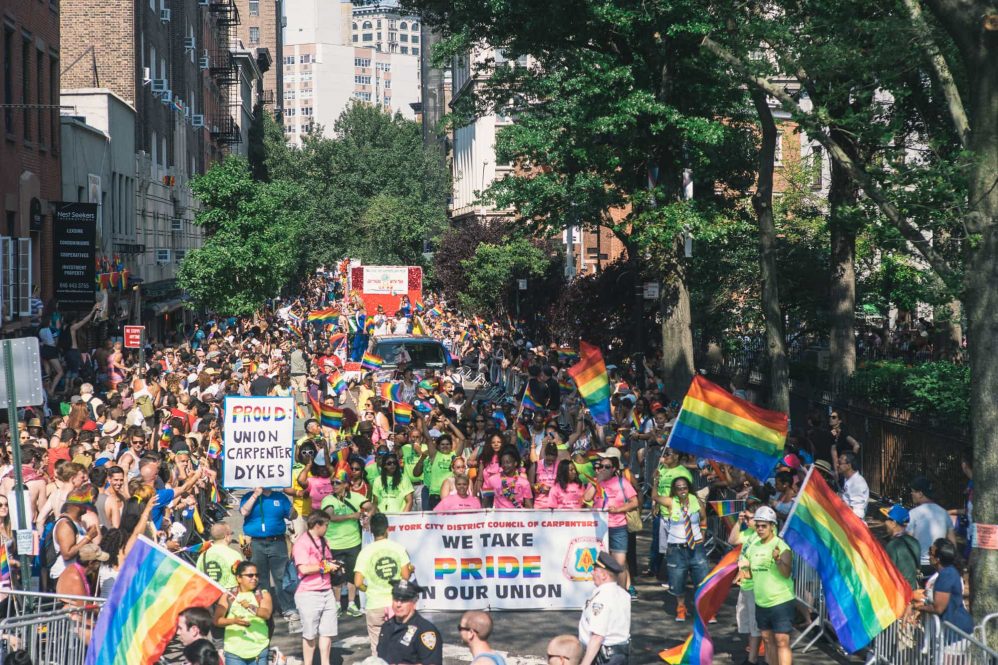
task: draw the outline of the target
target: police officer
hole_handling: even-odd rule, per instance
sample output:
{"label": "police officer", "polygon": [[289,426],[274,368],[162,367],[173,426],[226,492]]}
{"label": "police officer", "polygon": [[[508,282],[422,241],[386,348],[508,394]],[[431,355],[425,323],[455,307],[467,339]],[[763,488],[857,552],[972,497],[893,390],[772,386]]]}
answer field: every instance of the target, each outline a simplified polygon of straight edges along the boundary
{"label": "police officer", "polygon": [[415,608],[420,588],[414,581],[402,579],[393,585],[392,596],[392,609],[395,615],[382,626],[377,649],[377,656],[391,664],[413,664],[442,665],[442,639],[439,630],[430,622],[417,613]]}
{"label": "police officer", "polygon": [[600,552],[595,562],[592,575],[596,588],[587,601],[579,623],[579,639],[586,650],[580,665],[624,665],[628,661],[631,620],[631,596],[617,583],[618,575],[623,572],[622,566],[608,552]]}

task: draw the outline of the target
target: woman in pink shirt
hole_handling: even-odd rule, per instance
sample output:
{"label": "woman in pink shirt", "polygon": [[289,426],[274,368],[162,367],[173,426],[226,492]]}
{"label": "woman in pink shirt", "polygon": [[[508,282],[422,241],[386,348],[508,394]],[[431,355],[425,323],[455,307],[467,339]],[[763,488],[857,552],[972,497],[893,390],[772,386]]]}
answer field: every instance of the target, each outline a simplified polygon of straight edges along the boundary
{"label": "woman in pink shirt", "polygon": [[593,509],[607,511],[609,552],[620,563],[624,570],[617,578],[624,589],[628,589],[630,582],[626,560],[628,548],[628,537],[626,513],[638,507],[637,492],[629,481],[624,478],[620,471],[620,449],[610,448],[598,455],[600,459],[595,466],[597,473],[596,481],[587,488],[585,494],[585,501],[593,503]]}
{"label": "woman in pink shirt", "polygon": [[533,508],[533,494],[528,480],[521,471],[520,466],[521,460],[518,450],[513,446],[505,446],[501,449],[499,462],[501,470],[501,475],[490,478],[483,487],[483,491],[487,489],[494,493],[494,500],[493,507],[499,509]]}
{"label": "woman in pink shirt", "polygon": [[325,497],[332,493],[331,473],[328,465],[315,463],[313,458],[309,457],[307,462],[300,472],[297,481],[310,499],[312,508],[317,510]]}
{"label": "woman in pink shirt", "polygon": [[502,473],[499,464],[499,453],[504,444],[503,437],[499,432],[493,431],[489,436],[487,441],[474,454],[472,458],[473,465],[477,465],[478,473],[476,478],[478,493],[482,498],[485,507],[491,507],[493,499],[492,490],[487,488],[494,484],[494,480]]}
{"label": "woman in pink shirt", "polygon": [[291,555],[298,572],[300,580],[295,596],[295,601],[302,623],[303,656],[311,664],[314,654],[317,638],[321,665],[329,665],[332,640],[337,634],[337,613],[339,598],[332,593],[330,573],[339,569],[339,564],[333,561],[333,555],[326,542],[325,535],[330,519],[324,512],[317,510],[309,515],[306,522],[307,530],[293,544]]}
{"label": "woman in pink shirt", "polygon": [[557,446],[550,442],[544,446],[542,458],[531,468],[530,473],[536,508],[556,508],[550,501],[549,493],[555,482],[557,467],[557,459],[558,455]]}
{"label": "woman in pink shirt", "polygon": [[585,489],[579,480],[578,472],[572,460],[565,459],[558,463],[555,481],[551,486],[548,497],[548,508],[581,510],[583,506],[583,497]]}
{"label": "woman in pink shirt", "polygon": [[434,509],[434,512],[439,512],[482,509],[480,499],[470,493],[471,482],[467,475],[461,474],[453,477],[454,490],[443,498],[441,500]]}

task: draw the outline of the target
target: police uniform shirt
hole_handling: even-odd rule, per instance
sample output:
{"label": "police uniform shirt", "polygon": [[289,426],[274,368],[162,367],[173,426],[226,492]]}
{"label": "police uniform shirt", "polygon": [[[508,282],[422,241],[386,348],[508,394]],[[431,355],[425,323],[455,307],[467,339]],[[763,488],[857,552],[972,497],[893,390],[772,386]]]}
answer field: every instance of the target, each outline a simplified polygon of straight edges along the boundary
{"label": "police uniform shirt", "polygon": [[629,642],[631,623],[631,598],[628,592],[615,583],[607,583],[597,586],[587,601],[579,623],[579,639],[583,645],[588,645],[592,635],[596,634],[604,637],[603,644],[609,646],[621,645]]}
{"label": "police uniform shirt", "polygon": [[408,622],[400,622],[396,616],[387,621],[382,627],[378,643],[377,656],[392,664],[415,664],[443,665],[441,634],[431,622],[415,613]]}

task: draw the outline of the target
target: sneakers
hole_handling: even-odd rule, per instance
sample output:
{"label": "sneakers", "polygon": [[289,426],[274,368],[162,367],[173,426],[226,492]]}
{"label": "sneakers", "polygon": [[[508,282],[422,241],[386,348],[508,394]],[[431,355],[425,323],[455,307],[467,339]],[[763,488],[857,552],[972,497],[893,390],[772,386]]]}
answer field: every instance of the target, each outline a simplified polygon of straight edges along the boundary
{"label": "sneakers", "polygon": [[627,590],[631,597],[632,598],[636,598],[638,597],[638,593],[636,589],[632,583]]}
{"label": "sneakers", "polygon": [[678,605],[677,607],[675,621],[678,622],[685,622],[687,618],[687,611],[685,605]]}
{"label": "sneakers", "polygon": [[288,623],[288,629],[290,634],[299,634],[303,632],[303,627],[299,615],[293,612],[290,612],[284,615]]}
{"label": "sneakers", "polygon": [[359,617],[364,616],[364,612],[352,604],[347,607],[346,612],[345,612],[347,616],[354,617]]}

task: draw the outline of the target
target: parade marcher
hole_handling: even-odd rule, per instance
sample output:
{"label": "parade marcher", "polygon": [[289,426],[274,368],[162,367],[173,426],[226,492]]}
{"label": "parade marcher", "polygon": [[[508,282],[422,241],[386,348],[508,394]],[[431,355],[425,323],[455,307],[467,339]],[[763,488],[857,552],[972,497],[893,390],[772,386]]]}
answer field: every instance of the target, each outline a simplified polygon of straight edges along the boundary
{"label": "parade marcher", "polygon": [[226,589],[235,587],[237,581],[233,573],[234,566],[243,560],[241,553],[230,547],[233,535],[232,528],[226,523],[217,523],[212,525],[210,530],[211,546],[204,550],[197,559],[196,566],[200,571]]}
{"label": "parade marcher", "polygon": [[183,665],[220,665],[221,661],[219,657],[218,652],[214,644],[209,639],[199,639],[183,647],[182,655],[183,661]]}
{"label": "parade marcher", "polygon": [[334,559],[325,538],[329,517],[321,511],[316,511],[308,516],[305,531],[295,541],[291,555],[299,576],[299,582],[295,594],[295,602],[302,624],[302,645],[304,662],[312,663],[317,645],[321,665],[329,665],[332,640],[337,634],[338,598],[334,597],[331,587],[330,575],[340,570],[341,566]]}
{"label": "parade marcher", "polygon": [[704,546],[703,528],[706,524],[706,512],[704,506],[691,491],[690,481],[684,476],[678,474],[673,480],[669,496],[656,496],[656,501],[666,512],[660,524],[659,544],[660,552],[664,554],[670,593],[676,597],[676,621],[686,621],[687,611],[685,598],[687,575],[689,575],[694,591],[710,570]]}
{"label": "parade marcher", "polygon": [[257,566],[250,561],[242,561],[236,565],[233,572],[237,580],[237,587],[231,590],[231,598],[227,593],[221,596],[215,607],[215,625],[224,628],[223,646],[225,665],[268,665],[271,636],[269,624],[274,610],[271,595],[264,589],[259,589],[259,576]]}
{"label": "parade marcher", "polygon": [[501,474],[490,478],[490,484],[484,486],[483,490],[491,491],[494,496],[494,509],[517,509],[533,507],[533,494],[529,481],[522,472],[519,451],[513,446],[505,446],[500,453],[500,460]]}
{"label": "parade marcher", "polygon": [[610,448],[598,455],[599,459],[596,482],[587,487],[584,500],[588,504],[592,504],[594,509],[607,511],[609,552],[622,566],[620,585],[627,590],[630,586],[630,577],[627,569],[628,535],[626,513],[638,507],[637,491],[621,474],[621,451],[617,448]]}
{"label": "parade marcher", "polygon": [[293,520],[296,516],[290,501],[284,494],[267,488],[257,488],[243,496],[240,505],[240,512],[244,518],[243,532],[252,539],[252,561],[259,572],[259,586],[265,590],[272,590],[277,602],[277,610],[281,611],[288,623],[290,633],[301,633],[301,624],[298,614],[295,610],[293,600],[283,587],[283,578],[288,559],[285,520]]}
{"label": "parade marcher", "polygon": [[[325,538],[332,552],[333,558],[342,564],[342,571],[348,591],[346,613],[353,617],[364,615],[354,604],[356,589],[353,583],[353,578],[357,557],[361,549],[362,535],[362,523],[366,523],[374,509],[370,501],[364,496],[350,491],[350,484],[346,472],[341,471],[333,474],[333,492],[322,501],[321,508],[330,519]],[[341,585],[336,585],[333,591],[338,599]]]}
{"label": "parade marcher", "polygon": [[387,617],[387,611],[391,604],[393,584],[401,579],[408,580],[414,571],[407,551],[403,546],[388,539],[388,519],[384,513],[376,513],[371,518],[371,532],[375,541],[362,548],[357,558],[353,580],[356,587],[367,594],[366,621],[372,654],[376,654],[381,629]]}
{"label": "parade marcher", "polygon": [[[756,619],[753,581],[751,577],[743,577],[738,583],[739,587],[739,593],[736,605],[736,621],[739,634],[748,635],[748,654],[743,665],[754,665],[758,662],[759,650],[762,638]],[[729,534],[728,543],[734,546],[741,545],[743,552],[759,540],[755,529],[754,512],[761,502],[755,497],[749,496],[746,501],[746,509],[740,512],[737,524],[732,527]]]}
{"label": "parade marcher", "polygon": [[913,589],[918,588],[918,579],[920,571],[920,557],[921,547],[918,541],[904,530],[909,522],[909,511],[899,504],[895,504],[888,509],[880,509],[885,518],[885,526],[888,536],[888,541],[885,546],[886,552],[901,574]]}
{"label": "parade marcher", "polygon": [[408,512],[412,507],[414,490],[410,482],[401,469],[398,457],[392,452],[380,458],[380,473],[372,483],[372,494],[378,511],[386,513]]}
{"label": "parade marcher", "polygon": [[671,512],[659,502],[659,498],[670,494],[673,481],[678,477],[684,477],[691,487],[693,482],[691,471],[681,464],[679,453],[671,447],[664,447],[661,453],[658,466],[652,477],[651,492],[653,506],[658,505],[652,525],[652,558],[649,570],[654,574],[658,574],[661,568],[662,556],[662,549],[659,541],[661,529],[660,524],[662,520],[668,520]]}
{"label": "parade marcher", "polygon": [[393,615],[381,628],[377,650],[377,655],[389,663],[401,665],[443,665],[443,641],[440,632],[433,624],[418,613],[415,606],[421,589],[415,582],[408,580],[399,580],[392,589],[392,608]]}
{"label": "parade marcher", "polygon": [[756,509],[753,519],[758,540],[743,548],[739,557],[737,583],[747,578],[752,578],[757,623],[763,639],[768,660],[771,664],[788,665],[793,661],[789,638],[793,627],[796,603],[792,575],[792,553],[786,543],[776,535],[777,517],[775,511],[766,505]]}
{"label": "parade marcher", "polygon": [[628,662],[631,625],[631,597],[618,583],[618,578],[624,571],[624,565],[607,552],[600,552],[595,561],[592,573],[595,589],[587,600],[579,624],[579,639],[585,649],[582,665],[623,665]]}
{"label": "parade marcher", "polygon": [[482,508],[480,499],[470,493],[471,486],[471,482],[468,476],[463,474],[454,476],[452,480],[455,489],[441,500],[434,509],[434,512],[440,512],[466,510],[478,510]]}
{"label": "parade marcher", "polygon": [[488,642],[493,629],[493,622],[490,615],[485,611],[465,611],[460,620],[458,626],[459,635],[463,643],[468,646],[472,658],[471,665],[506,665],[505,658],[493,650]]}

